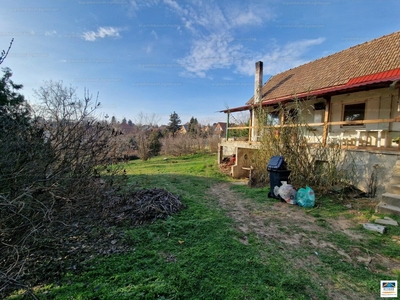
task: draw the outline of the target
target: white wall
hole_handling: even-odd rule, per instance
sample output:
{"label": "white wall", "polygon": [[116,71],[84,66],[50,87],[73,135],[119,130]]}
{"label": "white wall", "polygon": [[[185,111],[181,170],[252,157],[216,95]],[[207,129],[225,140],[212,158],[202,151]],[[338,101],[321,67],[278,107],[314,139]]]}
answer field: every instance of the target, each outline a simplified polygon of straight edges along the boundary
{"label": "white wall", "polygon": [[[398,113],[397,111],[398,91],[388,88],[383,88],[370,91],[363,91],[354,93],[332,96],[331,100],[330,117],[330,121],[333,122],[342,121],[344,105],[365,102],[366,106],[365,119],[387,119],[395,117]],[[378,124],[369,124],[353,126],[348,126],[338,125],[330,126],[329,132],[333,135],[338,135],[343,133],[348,144],[355,144],[357,129],[374,130],[380,129],[384,130],[382,141],[382,146],[391,146],[391,140],[396,133],[390,133],[390,131],[400,131],[400,123],[380,123]],[[377,141],[377,132],[371,132],[368,134],[368,145],[376,145]],[[363,134],[360,143],[362,140],[367,141],[366,134]]]}

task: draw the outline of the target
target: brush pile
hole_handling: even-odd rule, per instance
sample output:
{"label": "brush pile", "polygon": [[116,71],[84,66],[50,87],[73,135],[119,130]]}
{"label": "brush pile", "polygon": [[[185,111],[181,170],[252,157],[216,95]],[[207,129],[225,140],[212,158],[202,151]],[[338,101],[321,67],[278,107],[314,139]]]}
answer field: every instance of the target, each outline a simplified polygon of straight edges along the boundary
{"label": "brush pile", "polygon": [[142,189],[136,190],[123,197],[114,197],[108,201],[103,206],[103,215],[110,218],[112,223],[121,224],[128,222],[133,225],[140,225],[146,223],[151,223],[159,219],[164,219],[186,207],[180,200],[178,196],[176,196],[164,189],[152,188],[154,189]]}

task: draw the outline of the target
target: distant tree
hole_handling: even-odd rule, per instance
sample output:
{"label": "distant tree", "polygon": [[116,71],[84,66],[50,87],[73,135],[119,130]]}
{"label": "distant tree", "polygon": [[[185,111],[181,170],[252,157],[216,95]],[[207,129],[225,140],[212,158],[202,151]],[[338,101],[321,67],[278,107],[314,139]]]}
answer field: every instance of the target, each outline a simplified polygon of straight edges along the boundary
{"label": "distant tree", "polygon": [[136,135],[135,139],[134,144],[137,145],[138,155],[141,160],[145,161],[149,159],[154,156],[156,156],[160,153],[162,145],[159,139],[163,136],[159,130],[146,129],[148,130],[143,129]]}
{"label": "distant tree", "polygon": [[170,133],[172,133],[173,138],[174,137],[176,132],[180,129],[180,127],[181,121],[177,113],[174,111],[170,116],[170,121],[167,128]]}
{"label": "distant tree", "polygon": [[151,156],[155,156],[159,155],[160,152],[162,147],[162,143],[160,142],[160,138],[162,138],[162,135],[160,131],[158,130],[153,130],[150,134],[148,140],[149,138],[149,145]]}
{"label": "distant tree", "polygon": [[153,113],[154,114],[145,114],[142,112],[141,111],[135,119],[135,124],[140,127],[144,125],[148,125],[150,127],[155,127],[160,120],[160,117]]}
{"label": "distant tree", "polygon": [[131,126],[133,126],[133,123],[131,119],[128,120],[128,125]]}
{"label": "distant tree", "polygon": [[4,68],[3,71],[4,72],[3,76],[0,80],[0,105],[2,109],[6,109],[6,107],[17,107],[24,104],[25,100],[24,96],[18,93],[18,92],[23,86],[14,83],[11,79],[12,75],[13,75],[11,69],[7,68]]}
{"label": "distant tree", "polygon": [[127,119],[124,117],[122,120],[122,124],[127,124]]}
{"label": "distant tree", "polygon": [[195,136],[199,134],[200,130],[199,125],[197,118],[192,117],[188,125],[188,132],[191,136]]}
{"label": "distant tree", "polygon": [[114,125],[118,124],[117,123],[116,118],[115,116],[112,116],[111,120],[111,124]]}

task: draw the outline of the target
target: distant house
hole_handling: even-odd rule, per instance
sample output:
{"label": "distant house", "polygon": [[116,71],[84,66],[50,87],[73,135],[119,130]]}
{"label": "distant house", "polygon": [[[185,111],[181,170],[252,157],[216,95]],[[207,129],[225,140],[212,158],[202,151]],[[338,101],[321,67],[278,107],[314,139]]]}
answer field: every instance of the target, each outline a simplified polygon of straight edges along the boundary
{"label": "distant house", "polygon": [[226,133],[226,129],[227,123],[225,122],[219,122],[215,124],[214,129],[214,135],[217,135],[221,137],[224,137]]}
{"label": "distant house", "polygon": [[119,127],[122,132],[122,133],[127,134],[133,133],[135,129],[134,125],[132,125],[132,126],[126,123],[121,123],[119,126]]}
{"label": "distant house", "polygon": [[[306,107],[310,108],[303,117],[314,131],[309,137],[309,143],[316,143],[315,137],[325,145],[334,141],[350,151],[355,151],[360,161],[359,170],[364,176],[366,181],[372,165],[378,164],[389,171],[384,177],[387,182],[382,181],[380,192],[394,192],[393,184],[389,182],[391,171],[400,155],[399,141],[400,133],[400,32],[393,33],[316,60],[272,76],[264,85],[262,81],[262,62],[256,63],[256,83],[254,96],[242,106],[220,111],[229,114],[242,111],[250,111],[250,121],[248,141],[239,143],[222,139],[220,145],[220,159],[224,156],[223,149],[235,152],[237,159],[232,174],[237,177],[242,176],[241,157],[250,153],[257,148],[260,132],[256,114],[256,108],[262,107],[277,126],[285,126],[284,114],[276,108],[282,104],[287,112],[293,107],[294,99],[300,99]],[[229,123],[226,130],[233,130]]]}
{"label": "distant house", "polygon": [[185,123],[187,124],[182,125],[179,130],[179,133],[184,134],[186,134],[188,132],[189,128],[189,123]]}

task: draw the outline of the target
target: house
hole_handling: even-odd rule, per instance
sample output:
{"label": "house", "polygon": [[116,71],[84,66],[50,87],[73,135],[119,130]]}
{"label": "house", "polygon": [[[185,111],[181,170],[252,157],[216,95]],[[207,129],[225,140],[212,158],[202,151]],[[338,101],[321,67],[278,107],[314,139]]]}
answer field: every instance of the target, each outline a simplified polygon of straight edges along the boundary
{"label": "house", "polygon": [[[246,142],[229,141],[222,139],[220,144],[219,159],[234,153],[237,157],[236,166],[232,166],[232,175],[237,178],[244,175],[252,153],[257,148],[261,130],[256,117],[256,109],[260,107],[267,111],[276,124],[285,125],[285,117],[274,109],[279,105],[284,105],[286,110],[290,110],[294,102],[299,99],[308,107],[313,107],[303,117],[313,129],[313,134],[309,136],[309,143],[321,142],[325,145],[335,141],[348,151],[352,151],[356,154],[360,177],[359,187],[365,189],[373,165],[379,165],[384,171],[380,179],[378,194],[400,194],[400,182],[391,181],[392,170],[400,156],[399,142],[400,132],[400,31],[390,34],[299,66],[272,76],[264,85],[262,81],[263,62],[256,62],[256,69],[254,95],[243,106],[221,111],[229,115],[236,112],[250,111],[249,137]],[[234,129],[227,124],[227,131]]]}
{"label": "house", "polygon": [[182,134],[186,134],[188,132],[189,128],[189,123],[187,123],[183,125],[182,124],[178,132]]}
{"label": "house", "polygon": [[227,123],[223,122],[219,122],[217,123],[216,123],[214,127],[214,131],[213,134],[215,135],[219,135],[217,136],[222,137],[226,135],[226,129]]}

